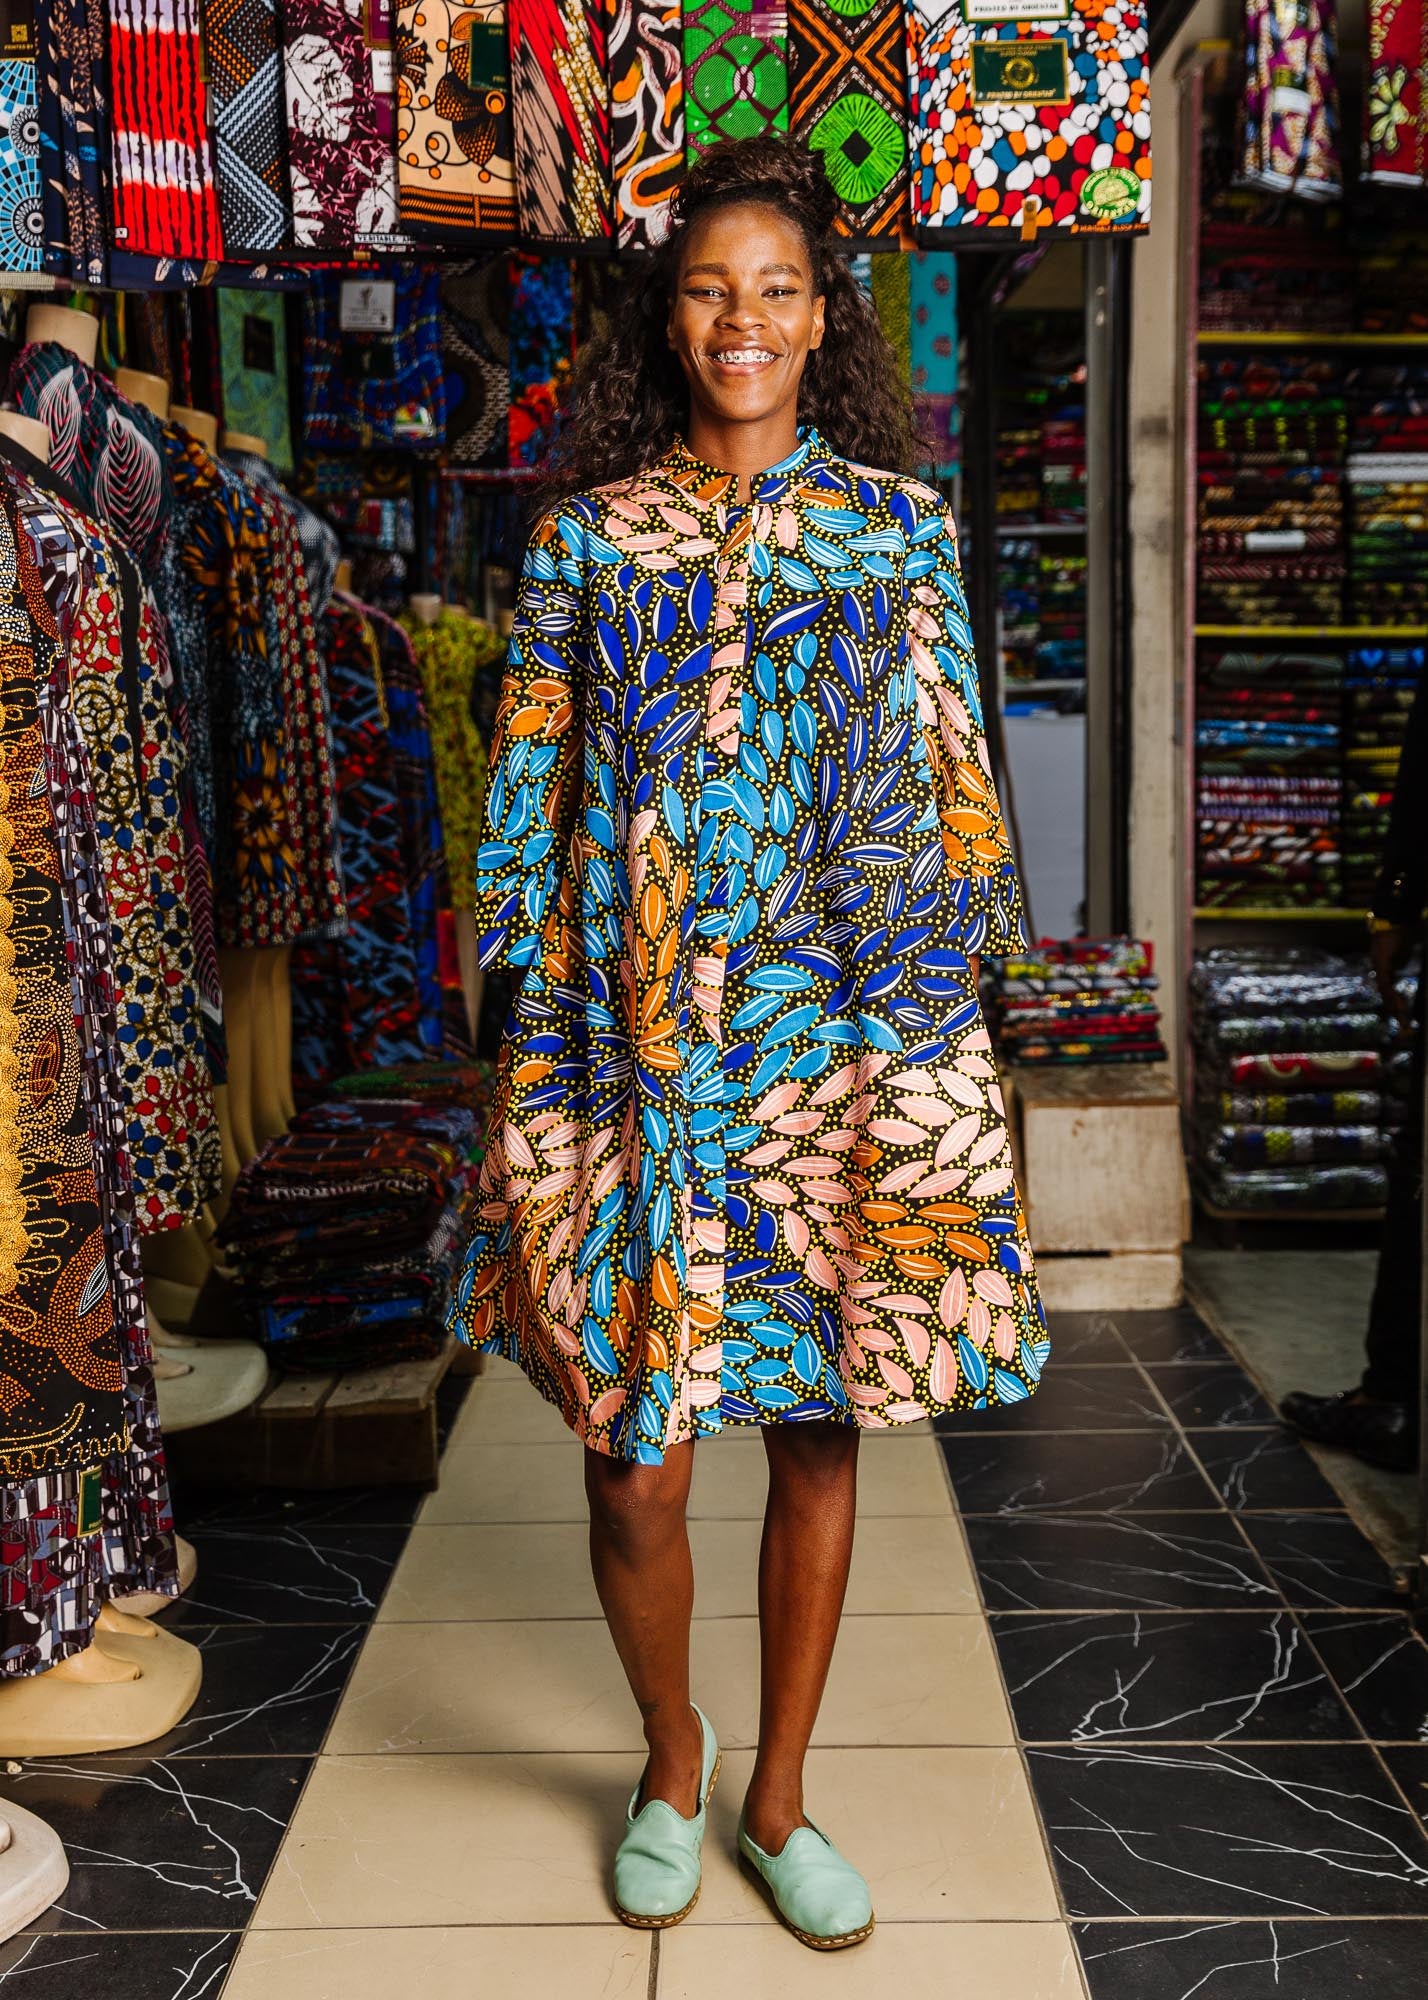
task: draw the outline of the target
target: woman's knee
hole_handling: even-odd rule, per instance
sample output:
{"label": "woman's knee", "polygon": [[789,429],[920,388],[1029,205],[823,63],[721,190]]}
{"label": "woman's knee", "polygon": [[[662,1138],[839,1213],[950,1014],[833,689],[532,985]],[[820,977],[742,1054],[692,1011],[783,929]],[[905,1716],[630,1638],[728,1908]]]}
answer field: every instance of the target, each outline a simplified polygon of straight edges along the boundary
{"label": "woman's knee", "polygon": [[633,1549],[645,1543],[661,1543],[683,1523],[688,1494],[689,1470],[676,1453],[693,1451],[688,1446],[669,1452],[661,1466],[634,1465],[587,1452],[586,1487],[592,1525],[608,1539]]}
{"label": "woman's knee", "polygon": [[803,1487],[837,1487],[855,1477],[859,1434],[854,1425],[831,1423],[786,1423],[764,1426],[763,1436],[769,1463],[771,1482],[794,1482]]}

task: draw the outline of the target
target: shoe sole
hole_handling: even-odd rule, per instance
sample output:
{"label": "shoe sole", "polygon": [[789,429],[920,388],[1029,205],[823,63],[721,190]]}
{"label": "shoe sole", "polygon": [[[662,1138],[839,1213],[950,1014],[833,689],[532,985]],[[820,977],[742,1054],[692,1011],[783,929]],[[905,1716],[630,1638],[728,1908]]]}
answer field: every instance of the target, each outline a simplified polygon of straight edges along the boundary
{"label": "shoe sole", "polygon": [[[698,1902],[702,1886],[702,1880],[688,1903],[676,1913],[656,1916],[643,1915],[628,1911],[615,1900],[614,1906],[618,1919],[628,1927],[640,1929],[660,1929],[673,1927],[687,1918]],[[716,1755],[716,1760],[703,1801],[706,1807],[715,1788],[722,1765],[722,1749]]]}
{"label": "shoe sole", "polygon": [[832,1936],[823,1936],[807,1932],[792,1922],[780,1908],[771,1886],[758,1868],[740,1851],[738,1859],[742,1870],[760,1891],[782,1925],[805,1946],[818,1951],[834,1951],[851,1947],[867,1939],[876,1928],[876,1917],[871,1917],[866,1925],[856,1930]]}

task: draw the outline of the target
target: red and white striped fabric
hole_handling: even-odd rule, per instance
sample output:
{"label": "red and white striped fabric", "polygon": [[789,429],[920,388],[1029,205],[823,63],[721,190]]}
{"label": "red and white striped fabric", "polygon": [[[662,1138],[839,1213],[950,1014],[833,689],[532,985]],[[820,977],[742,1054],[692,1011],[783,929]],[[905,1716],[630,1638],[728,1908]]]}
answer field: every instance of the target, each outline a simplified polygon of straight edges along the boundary
{"label": "red and white striped fabric", "polygon": [[219,259],[223,254],[206,82],[203,71],[199,0],[109,0],[114,238],[116,249],[164,257]]}

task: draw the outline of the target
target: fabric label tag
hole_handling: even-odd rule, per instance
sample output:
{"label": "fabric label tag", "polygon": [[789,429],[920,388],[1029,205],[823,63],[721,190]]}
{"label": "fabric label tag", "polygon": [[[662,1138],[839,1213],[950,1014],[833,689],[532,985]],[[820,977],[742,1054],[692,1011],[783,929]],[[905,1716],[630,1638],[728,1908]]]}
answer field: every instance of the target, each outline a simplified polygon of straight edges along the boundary
{"label": "fabric label tag", "polygon": [[339,297],[339,325],[342,333],[363,333],[389,335],[395,332],[396,286],[393,280],[363,280],[345,280],[341,285]]}
{"label": "fabric label tag", "polygon": [[1012,102],[1031,105],[1056,105],[1070,103],[1067,43],[1059,35],[1043,39],[981,40],[972,43],[972,98],[974,102]]}

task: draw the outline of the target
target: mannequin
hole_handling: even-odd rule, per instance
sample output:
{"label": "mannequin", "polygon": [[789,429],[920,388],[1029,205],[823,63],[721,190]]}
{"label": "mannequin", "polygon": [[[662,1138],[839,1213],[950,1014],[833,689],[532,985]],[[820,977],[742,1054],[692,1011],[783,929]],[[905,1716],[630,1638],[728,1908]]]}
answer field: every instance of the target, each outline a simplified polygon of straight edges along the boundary
{"label": "mannequin", "polygon": [[[239,1159],[245,1165],[265,1143],[284,1132],[295,1110],[291,1081],[291,944],[262,947],[226,948],[219,953],[229,1044],[230,1097],[234,1105],[234,1130]],[[224,428],[222,450],[244,452],[266,460],[269,454],[267,441],[256,435]]]}
{"label": "mannequin", "polygon": [[412,593],[409,599],[409,607],[414,618],[426,628],[434,625],[441,610],[443,601],[439,594],[427,592]]}
{"label": "mannequin", "polygon": [[45,425],[16,411],[0,410],[0,433],[9,437],[47,464],[50,453],[50,434]]}
{"label": "mannequin", "polygon": [[212,453],[217,452],[218,426],[217,417],[209,412],[189,406],[175,404],[170,407],[169,418],[186,430]]}
{"label": "mannequin", "polygon": [[69,1881],[69,1869],[61,1842],[42,1820],[20,1807],[7,1803],[0,1818],[0,1943],[17,1934],[62,1896]]}
{"label": "mannequin", "polygon": [[113,380],[120,392],[132,402],[146,407],[162,420],[169,416],[171,391],[168,384],[163,378],[146,372],[123,367],[115,369]]}
{"label": "mannequin", "polygon": [[[8,1756],[66,1756],[116,1751],[148,1742],[172,1729],[190,1709],[201,1685],[202,1663],[197,1647],[147,1620],[105,1605],[90,1645],[47,1671],[0,1684],[0,1739]],[[0,1891],[3,1887],[3,1859],[0,1855]]]}
{"label": "mannequin", "polygon": [[71,352],[88,367],[94,367],[98,349],[99,323],[91,314],[75,308],[38,303],[30,308],[26,320],[26,343],[56,343]]}

